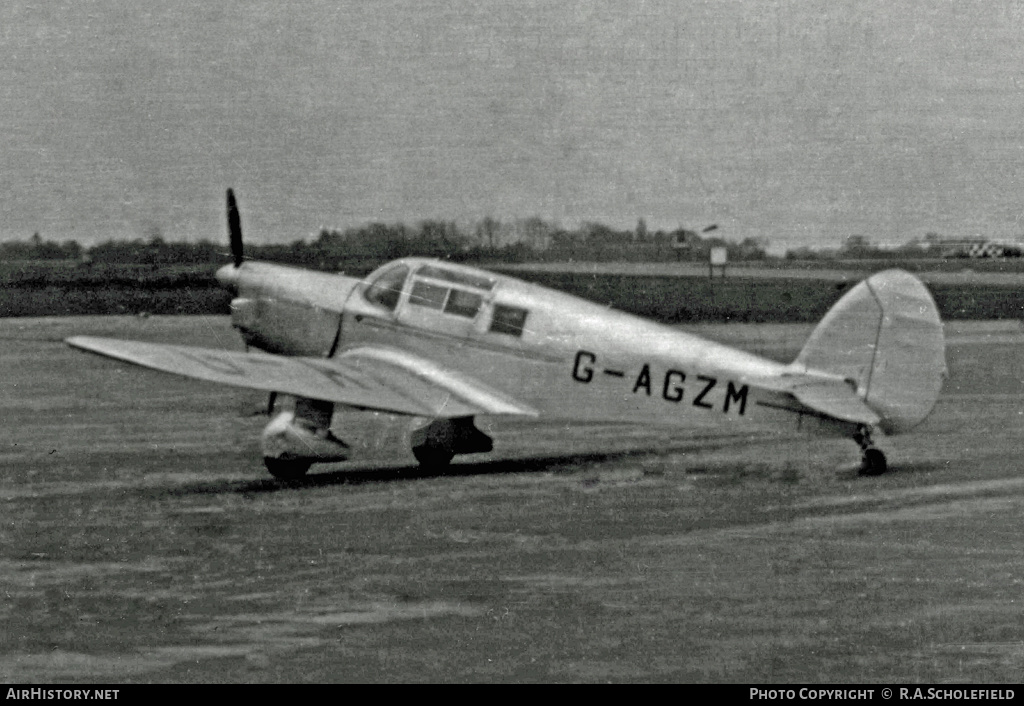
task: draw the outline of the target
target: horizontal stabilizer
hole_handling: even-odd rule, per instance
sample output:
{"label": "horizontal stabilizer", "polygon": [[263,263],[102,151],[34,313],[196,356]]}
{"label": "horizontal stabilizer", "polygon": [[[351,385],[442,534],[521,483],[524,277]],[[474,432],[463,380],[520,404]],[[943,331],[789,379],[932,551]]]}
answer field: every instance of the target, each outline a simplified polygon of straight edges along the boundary
{"label": "horizontal stabilizer", "polygon": [[406,353],[371,347],[360,349],[348,357],[331,359],[281,356],[91,337],[77,336],[66,340],[73,347],[164,372],[226,385],[276,392],[367,409],[435,418],[472,416],[478,414],[536,416],[536,411],[467,377],[443,370],[434,364]]}
{"label": "horizontal stabilizer", "polygon": [[816,411],[839,420],[875,426],[881,418],[865,404],[851,387],[845,383],[837,381],[835,382],[821,382],[799,385],[792,389],[791,393],[798,401]]}
{"label": "horizontal stabilizer", "polygon": [[880,421],[879,415],[870,408],[846,381],[805,374],[792,374],[770,378],[745,378],[745,382],[770,391],[787,394],[803,406],[814,412],[837,420],[859,424],[874,425]]}

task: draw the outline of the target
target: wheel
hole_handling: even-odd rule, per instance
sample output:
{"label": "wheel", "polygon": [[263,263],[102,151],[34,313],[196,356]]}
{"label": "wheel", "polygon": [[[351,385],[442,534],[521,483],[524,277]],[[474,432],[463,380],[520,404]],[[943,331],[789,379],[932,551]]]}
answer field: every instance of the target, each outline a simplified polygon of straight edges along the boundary
{"label": "wheel", "polygon": [[284,459],[280,458],[264,457],[264,462],[267,469],[272,476],[280,480],[296,480],[302,478],[307,472],[312,464],[311,461],[304,459]]}
{"label": "wheel", "polygon": [[427,470],[441,470],[448,467],[454,455],[454,453],[444,448],[425,445],[411,449],[414,455],[421,467]]}
{"label": "wheel", "polygon": [[887,469],[887,462],[884,453],[878,449],[874,448],[864,449],[862,462],[859,473],[866,476],[873,476],[885,473]]}

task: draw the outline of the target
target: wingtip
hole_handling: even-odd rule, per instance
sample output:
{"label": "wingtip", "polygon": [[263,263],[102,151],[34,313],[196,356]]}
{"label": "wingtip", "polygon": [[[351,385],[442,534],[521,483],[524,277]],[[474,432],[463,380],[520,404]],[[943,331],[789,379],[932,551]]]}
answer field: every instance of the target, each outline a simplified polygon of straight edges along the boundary
{"label": "wingtip", "polygon": [[103,339],[89,336],[83,336],[82,335],[69,337],[64,339],[65,344],[73,348],[93,353],[103,353],[102,346]]}

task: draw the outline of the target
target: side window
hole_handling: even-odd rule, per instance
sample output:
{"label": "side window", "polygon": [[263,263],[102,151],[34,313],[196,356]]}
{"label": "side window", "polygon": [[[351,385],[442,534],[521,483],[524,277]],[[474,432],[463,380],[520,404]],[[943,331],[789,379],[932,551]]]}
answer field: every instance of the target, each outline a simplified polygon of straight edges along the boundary
{"label": "side window", "polygon": [[444,287],[417,280],[414,284],[409,301],[413,304],[439,310],[443,308],[448,289]]}
{"label": "side window", "polygon": [[527,310],[518,307],[514,307],[500,304],[495,304],[493,311],[493,315],[490,327],[490,331],[496,333],[506,334],[514,336],[522,336],[528,314]]}
{"label": "side window", "polygon": [[482,305],[482,297],[477,294],[457,289],[452,289],[444,309],[444,312],[468,318],[474,318]]}
{"label": "side window", "polygon": [[403,265],[382,273],[366,290],[364,296],[367,301],[393,311],[397,306],[405,280],[409,273],[409,268]]}

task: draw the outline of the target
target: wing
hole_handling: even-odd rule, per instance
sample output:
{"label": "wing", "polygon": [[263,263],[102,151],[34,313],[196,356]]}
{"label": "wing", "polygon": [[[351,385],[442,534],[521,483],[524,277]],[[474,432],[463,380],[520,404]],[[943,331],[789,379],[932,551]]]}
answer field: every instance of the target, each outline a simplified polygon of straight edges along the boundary
{"label": "wing", "polygon": [[843,421],[871,425],[880,423],[880,416],[871,409],[850,385],[842,380],[803,374],[794,374],[768,378],[751,378],[744,380],[752,385],[787,395],[794,403],[793,411],[799,411],[801,406],[819,414]]}
{"label": "wing", "polygon": [[221,384],[277,392],[347,405],[351,407],[438,418],[468,416],[478,414],[538,416],[535,410],[475,380],[443,368],[428,360],[401,351],[376,347],[358,348],[332,359],[282,356],[80,336],[67,339],[67,343],[73,347],[161,371]]}

